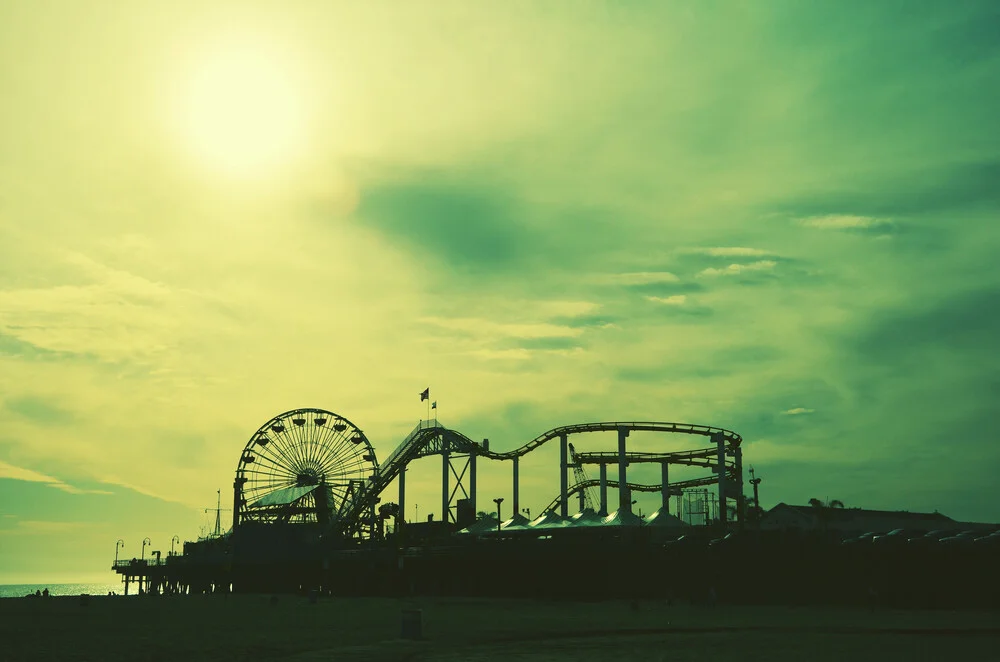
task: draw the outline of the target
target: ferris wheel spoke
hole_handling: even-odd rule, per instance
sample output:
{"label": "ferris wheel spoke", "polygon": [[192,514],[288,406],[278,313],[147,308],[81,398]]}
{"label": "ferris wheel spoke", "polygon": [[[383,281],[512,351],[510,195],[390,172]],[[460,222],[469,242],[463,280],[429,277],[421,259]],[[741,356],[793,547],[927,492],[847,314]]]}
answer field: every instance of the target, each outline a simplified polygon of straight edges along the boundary
{"label": "ferris wheel spoke", "polygon": [[340,473],[338,474],[356,473],[362,470],[368,463],[361,457],[346,454],[331,459],[327,469],[328,473]]}
{"label": "ferris wheel spoke", "polygon": [[279,434],[286,449],[286,455],[289,465],[296,468],[301,467],[302,463],[301,451],[299,442],[296,436],[295,426],[290,419],[295,415],[293,412],[283,416],[281,424],[283,428]]}
{"label": "ferris wheel spoke", "polygon": [[336,452],[335,447],[330,447],[328,446],[323,448],[316,458],[317,463],[325,474],[329,473],[330,469],[335,463]]}
{"label": "ferris wheel spoke", "polygon": [[285,473],[272,472],[266,469],[262,469],[254,473],[253,477],[248,480],[248,484],[258,484],[295,483],[296,478]]}
{"label": "ferris wheel spoke", "polygon": [[357,461],[357,459],[344,453],[340,455],[327,457],[324,462],[323,469],[324,474],[329,478],[343,474],[347,467],[352,467]]}
{"label": "ferris wheel spoke", "polygon": [[314,459],[321,466],[325,465],[325,459],[332,449],[344,443],[345,435],[351,433],[351,428],[346,428],[342,431],[336,430],[337,423],[327,429],[321,443],[315,450]]}
{"label": "ferris wheel spoke", "polygon": [[293,459],[291,453],[291,448],[283,432],[274,431],[274,426],[284,426],[280,417],[271,421],[266,427],[266,434],[270,441],[267,445],[270,449],[269,453],[274,457],[277,464],[282,465],[291,470],[293,463]]}
{"label": "ferris wheel spoke", "polygon": [[339,467],[341,468],[357,464],[363,466],[369,462],[363,458],[369,453],[366,445],[361,444],[354,446],[352,443],[353,448],[341,448],[337,453],[331,453],[327,460],[327,465],[331,471]]}
{"label": "ferris wheel spoke", "polygon": [[303,463],[300,440],[298,433],[300,428],[293,423],[293,419],[299,416],[297,412],[292,412],[282,417],[283,430],[281,434],[286,445],[290,463],[296,467],[301,467]]}
{"label": "ferris wheel spoke", "polygon": [[[304,468],[310,467],[309,458],[309,451],[310,435],[309,422],[304,422],[302,426],[295,426],[295,430],[293,434],[295,439],[300,465]],[[299,414],[299,418],[305,418],[305,414]]]}
{"label": "ferris wheel spoke", "polygon": [[310,446],[310,461],[319,466],[322,464],[321,459],[325,451],[333,442],[337,434],[332,425],[318,430],[319,434],[316,436],[315,443]]}
{"label": "ferris wheel spoke", "polygon": [[318,426],[314,427],[314,434],[312,438],[312,442],[309,449],[309,457],[311,462],[318,464],[318,459],[324,448],[328,446],[332,437],[335,432],[331,424],[325,424],[322,427]]}
{"label": "ferris wheel spoke", "polygon": [[263,468],[254,472],[252,476],[247,476],[247,485],[254,486],[262,486],[294,484],[295,479],[287,474],[273,472],[265,468]]}
{"label": "ferris wheel spoke", "polygon": [[261,454],[265,455],[270,458],[276,465],[281,466],[290,467],[289,459],[287,454],[288,452],[282,440],[277,440],[269,437],[269,442],[262,447],[258,445],[260,449]]}
{"label": "ferris wheel spoke", "polygon": [[295,475],[291,467],[286,466],[284,463],[280,463],[280,464],[271,458],[263,456],[257,456],[254,463],[261,467],[265,467],[273,473],[289,476],[293,476]]}
{"label": "ferris wheel spoke", "polygon": [[277,449],[270,449],[271,443],[270,443],[259,451],[258,452],[258,457],[262,458],[274,466],[291,471],[290,463],[287,460]]}
{"label": "ferris wheel spoke", "polygon": [[306,436],[307,443],[303,446],[307,465],[313,467],[317,467],[316,455],[322,446],[325,430],[319,426],[315,426],[311,421],[307,421],[308,430]]}
{"label": "ferris wheel spoke", "polygon": [[334,463],[338,462],[340,458],[350,455],[355,455],[357,451],[361,449],[362,444],[356,444],[350,439],[361,433],[356,430],[350,431],[350,438],[346,436],[340,439],[338,443],[327,448],[321,460],[323,466],[329,466]]}
{"label": "ferris wheel spoke", "polygon": [[364,456],[367,452],[363,445],[354,445],[353,443],[349,446],[343,446],[338,449],[330,451],[324,458],[324,466],[329,466],[331,470],[339,466],[357,461],[358,462],[364,462]]}
{"label": "ferris wheel spoke", "polygon": [[316,468],[321,476],[325,476],[323,458],[332,441],[335,436],[335,432],[328,429],[326,430],[318,430],[314,442],[310,447],[309,458],[310,465]]}
{"label": "ferris wheel spoke", "polygon": [[331,491],[336,501],[338,508],[346,501],[348,494],[348,490],[346,485],[342,486],[338,486]]}

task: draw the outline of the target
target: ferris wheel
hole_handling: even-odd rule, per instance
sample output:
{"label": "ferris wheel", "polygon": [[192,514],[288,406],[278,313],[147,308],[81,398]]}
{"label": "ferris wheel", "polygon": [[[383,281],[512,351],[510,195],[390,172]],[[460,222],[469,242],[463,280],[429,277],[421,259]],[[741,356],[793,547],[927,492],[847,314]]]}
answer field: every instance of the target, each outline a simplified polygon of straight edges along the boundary
{"label": "ferris wheel", "polygon": [[246,444],[237,467],[235,488],[240,521],[310,523],[327,524],[378,469],[378,463],[372,446],[362,431],[344,417],[322,409],[304,408],[282,413],[268,421],[257,430]]}

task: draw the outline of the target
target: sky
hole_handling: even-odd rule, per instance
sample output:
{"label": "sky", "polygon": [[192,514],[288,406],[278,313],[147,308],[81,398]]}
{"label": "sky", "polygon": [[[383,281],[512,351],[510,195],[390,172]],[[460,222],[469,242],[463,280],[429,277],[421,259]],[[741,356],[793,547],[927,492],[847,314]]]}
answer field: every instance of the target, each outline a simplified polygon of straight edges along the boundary
{"label": "sky", "polygon": [[[942,512],[959,520],[1000,522],[995,490],[1000,460],[995,418],[1000,398],[1000,230],[1000,38],[1000,7],[994,2],[587,2],[90,2],[12,0],[0,9],[0,582],[106,580],[118,538],[127,557],[195,538],[213,524],[218,489],[225,508],[240,451],[260,424],[289,408],[318,407],[341,414],[363,429],[383,459],[427,412],[418,394],[429,386],[442,423],[506,451],[559,424],[602,420],[678,421],[726,427],[744,436],[744,459],[761,476],[761,506],[839,498],[849,507]],[[521,504],[539,512],[558,492],[557,450],[546,447],[521,465]],[[407,483],[407,509],[440,510],[439,461],[415,464]],[[480,501],[510,494],[510,466],[480,468]],[[699,440],[635,434],[629,447],[653,452],[700,447]],[[580,437],[580,450],[612,450],[614,434]]]}

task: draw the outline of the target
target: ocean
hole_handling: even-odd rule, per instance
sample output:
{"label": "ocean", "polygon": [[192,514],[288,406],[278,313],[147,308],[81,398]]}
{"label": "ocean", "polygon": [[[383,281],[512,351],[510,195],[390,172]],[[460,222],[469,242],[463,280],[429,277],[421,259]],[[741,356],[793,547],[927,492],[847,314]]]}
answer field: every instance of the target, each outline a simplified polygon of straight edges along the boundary
{"label": "ocean", "polygon": [[74,583],[52,584],[16,584],[0,585],[0,598],[22,597],[29,594],[34,594],[36,590],[41,591],[47,588],[52,596],[77,596],[85,593],[92,595],[107,595],[109,591],[113,591],[120,595],[123,593],[123,585],[119,582],[110,582],[108,583]]}

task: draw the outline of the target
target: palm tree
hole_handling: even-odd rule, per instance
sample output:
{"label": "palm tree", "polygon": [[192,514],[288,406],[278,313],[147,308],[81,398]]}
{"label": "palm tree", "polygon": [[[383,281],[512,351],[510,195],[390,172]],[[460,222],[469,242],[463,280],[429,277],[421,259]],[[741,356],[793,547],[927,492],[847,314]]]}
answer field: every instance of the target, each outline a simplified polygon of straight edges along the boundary
{"label": "palm tree", "polygon": [[378,511],[380,518],[384,520],[398,517],[400,511],[397,503],[390,502],[379,505]]}
{"label": "palm tree", "polygon": [[817,498],[811,498],[808,503],[813,508],[820,523],[822,531],[825,533],[827,529],[827,525],[830,517],[829,509],[842,509],[845,507],[843,502],[838,499],[829,500],[825,502]]}

